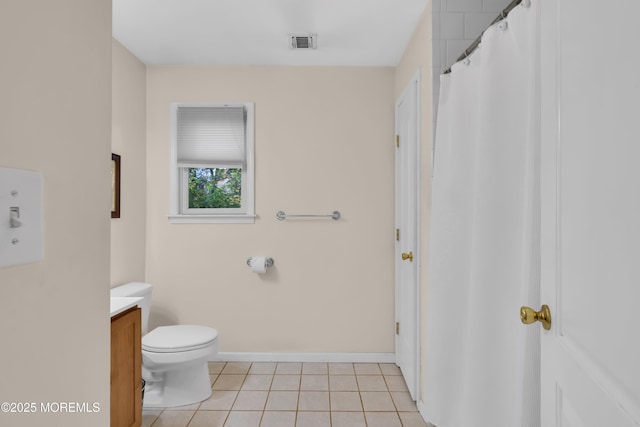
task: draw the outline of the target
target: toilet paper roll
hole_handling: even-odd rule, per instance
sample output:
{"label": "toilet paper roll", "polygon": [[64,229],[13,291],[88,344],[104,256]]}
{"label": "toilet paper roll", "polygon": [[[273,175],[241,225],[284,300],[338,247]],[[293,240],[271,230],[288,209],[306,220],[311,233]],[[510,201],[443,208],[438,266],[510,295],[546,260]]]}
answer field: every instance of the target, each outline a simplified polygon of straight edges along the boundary
{"label": "toilet paper roll", "polygon": [[266,273],[267,265],[266,257],[252,257],[251,260],[250,267],[252,272],[260,274]]}

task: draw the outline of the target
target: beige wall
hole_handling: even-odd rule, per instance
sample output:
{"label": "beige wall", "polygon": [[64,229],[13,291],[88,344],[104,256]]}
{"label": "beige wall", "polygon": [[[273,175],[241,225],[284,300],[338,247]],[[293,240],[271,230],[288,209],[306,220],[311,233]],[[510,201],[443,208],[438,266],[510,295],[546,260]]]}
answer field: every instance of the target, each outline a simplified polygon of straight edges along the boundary
{"label": "beige wall", "polygon": [[146,216],[146,66],[117,41],[113,39],[112,112],[112,152],[121,155],[121,217],[111,219],[111,286],[133,281],[145,281],[145,238]]}
{"label": "beige wall", "polygon": [[0,51],[3,55],[0,70],[0,166],[37,171],[43,174],[44,261],[0,269],[0,335],[2,339],[0,386],[0,401],[45,403],[50,402],[99,402],[101,410],[97,413],[65,413],[0,414],[0,425],[13,427],[54,425],[75,426],[109,426],[109,248],[111,85],[111,2],[107,0],[3,1],[0,16]]}
{"label": "beige wall", "polygon": [[[146,278],[154,287],[151,326],[172,322],[209,325],[219,330],[221,352],[394,352],[394,276],[393,272],[394,194],[394,68],[256,67],[148,67],[148,151],[147,216],[148,220]],[[173,102],[255,102],[256,223],[252,224],[173,225],[168,223],[170,122],[169,105]],[[279,209],[289,213],[328,213],[339,209],[343,219],[279,221],[274,218]],[[257,255],[272,256],[276,264],[264,277],[252,273],[246,265],[246,258]]]}
{"label": "beige wall", "polygon": [[[420,280],[421,286],[420,293],[421,319],[420,324],[424,333],[424,324],[427,293],[428,239],[429,214],[430,210],[430,189],[432,138],[433,131],[432,126],[432,110],[431,45],[431,7],[429,3],[395,72],[395,93],[398,98],[417,70],[421,69],[421,87],[422,93],[420,98],[421,110],[421,184],[422,188],[421,201],[421,229],[420,240],[421,252],[419,257],[420,267]],[[424,345],[426,341],[423,334],[421,338],[423,356],[425,354]],[[425,385],[421,380],[421,392],[424,392]],[[425,363],[423,357],[420,363]]]}

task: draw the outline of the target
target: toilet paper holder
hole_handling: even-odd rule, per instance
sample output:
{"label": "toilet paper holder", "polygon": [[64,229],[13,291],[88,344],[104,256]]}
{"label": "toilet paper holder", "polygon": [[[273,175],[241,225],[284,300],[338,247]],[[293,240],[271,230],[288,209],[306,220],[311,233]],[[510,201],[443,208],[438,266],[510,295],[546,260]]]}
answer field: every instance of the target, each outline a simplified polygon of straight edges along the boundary
{"label": "toilet paper holder", "polygon": [[[274,264],[274,260],[271,258],[266,258],[265,263],[266,267],[272,267]],[[251,262],[252,264],[253,257],[249,257],[246,261],[247,266],[251,267]]]}

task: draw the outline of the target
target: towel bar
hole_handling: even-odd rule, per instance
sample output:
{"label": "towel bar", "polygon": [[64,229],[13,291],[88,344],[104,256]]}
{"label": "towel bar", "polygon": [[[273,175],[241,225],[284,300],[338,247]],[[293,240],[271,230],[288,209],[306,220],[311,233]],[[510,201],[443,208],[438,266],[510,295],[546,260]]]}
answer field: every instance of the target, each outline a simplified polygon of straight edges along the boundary
{"label": "towel bar", "polygon": [[314,218],[329,217],[334,220],[338,220],[341,216],[339,211],[335,211],[331,214],[291,214],[287,215],[284,211],[280,211],[276,213],[276,218],[281,221],[287,218]]}

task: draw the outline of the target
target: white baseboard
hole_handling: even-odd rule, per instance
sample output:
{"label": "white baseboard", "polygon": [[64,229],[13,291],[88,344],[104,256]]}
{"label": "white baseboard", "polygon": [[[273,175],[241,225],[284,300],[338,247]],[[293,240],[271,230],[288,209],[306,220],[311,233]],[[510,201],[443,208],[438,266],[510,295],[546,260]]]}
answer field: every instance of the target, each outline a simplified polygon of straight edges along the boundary
{"label": "white baseboard", "polygon": [[436,427],[427,421],[426,410],[424,403],[421,399],[416,404],[418,411],[423,419],[427,424],[428,427]]}
{"label": "white baseboard", "polygon": [[219,352],[210,359],[210,361],[249,362],[324,362],[359,363],[395,363],[395,353],[267,353],[245,352]]}

